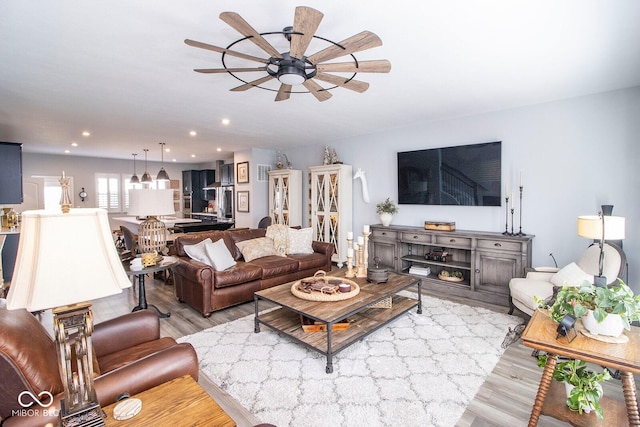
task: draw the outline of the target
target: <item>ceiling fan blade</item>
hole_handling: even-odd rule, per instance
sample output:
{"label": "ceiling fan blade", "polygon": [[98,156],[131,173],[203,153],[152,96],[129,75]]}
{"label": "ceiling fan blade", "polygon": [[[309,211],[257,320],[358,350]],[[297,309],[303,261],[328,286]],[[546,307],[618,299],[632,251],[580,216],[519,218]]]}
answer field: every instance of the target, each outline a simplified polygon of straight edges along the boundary
{"label": "ceiling fan blade", "polygon": [[241,58],[266,64],[269,63],[269,59],[261,58],[231,50],[219,47],[205,43],[191,40],[189,39],[185,39],[185,43],[190,46],[204,49],[209,50],[220,53],[225,53],[229,55]]}
{"label": "ceiling fan blade", "polygon": [[346,78],[329,74],[323,73],[317,73],[314,78],[348,89],[361,93],[365,92],[369,87],[369,83],[364,82],[355,80],[347,80]]}
{"label": "ceiling fan blade", "polygon": [[318,72],[346,72],[355,73],[359,72],[378,73],[388,73],[391,69],[391,63],[387,60],[372,60],[368,61],[359,61],[356,66],[356,62],[332,63],[319,64],[316,66]]}
{"label": "ceiling fan blade", "polygon": [[269,43],[248,23],[237,13],[233,12],[222,12],[219,17],[222,20],[244,36],[249,38],[249,40],[258,46],[272,57],[278,58],[282,58],[282,55]]}
{"label": "ceiling fan blade", "polygon": [[318,64],[339,57],[353,53],[380,46],[382,45],[381,39],[375,34],[369,31],[364,31],[338,43],[341,47],[333,45],[322,50],[306,58],[313,64]]}
{"label": "ceiling fan blade", "polygon": [[230,89],[230,91],[245,91],[253,87],[257,86],[270,80],[274,78],[273,76],[269,75],[266,76],[261,78],[234,88]]}
{"label": "ceiling fan blade", "polygon": [[194,69],[195,72],[204,73],[222,73],[231,72],[229,73],[245,72],[266,71],[267,67],[258,67],[254,68],[232,68],[210,69]]}
{"label": "ceiling fan blade", "polygon": [[333,95],[329,91],[325,90],[319,85],[311,79],[307,79],[303,84],[313,95],[319,101],[324,101],[329,99]]}
{"label": "ceiling fan blade", "polygon": [[290,55],[301,60],[318,27],[324,15],[320,12],[312,8],[303,6],[298,7],[296,7],[294,20],[293,31],[295,33],[303,33],[301,34],[291,34],[291,40]]}
{"label": "ceiling fan blade", "polygon": [[292,85],[282,84],[281,85],[277,95],[275,99],[275,101],[279,101],[286,100],[290,98],[291,91]]}

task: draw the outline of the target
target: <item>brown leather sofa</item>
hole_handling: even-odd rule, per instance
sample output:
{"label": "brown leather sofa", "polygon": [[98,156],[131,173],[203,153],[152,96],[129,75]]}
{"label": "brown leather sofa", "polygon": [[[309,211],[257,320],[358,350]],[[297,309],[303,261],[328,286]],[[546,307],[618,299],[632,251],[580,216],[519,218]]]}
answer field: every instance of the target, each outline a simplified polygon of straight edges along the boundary
{"label": "brown leather sofa", "polygon": [[[246,263],[235,243],[266,236],[266,229],[239,229],[196,233],[176,238],[174,250],[180,264],[173,268],[175,293],[179,301],[186,303],[207,317],[214,311],[252,300],[254,292],[313,275],[319,270],[330,271],[334,245],[329,243],[313,241],[312,246],[314,254],[291,254],[284,257],[273,255],[255,259]],[[184,250],[184,246],[198,243],[209,237],[214,242],[222,238],[237,264],[235,266],[223,271],[217,271],[211,266],[190,258]]]}
{"label": "brown leather sofa", "polygon": [[[194,348],[188,343],[177,344],[173,338],[160,337],[158,316],[152,310],[143,310],[100,323],[95,325],[92,338],[97,366],[94,365],[96,394],[102,407],[115,402],[119,395],[126,392],[132,395],[185,375],[198,379],[198,361]],[[58,425],[57,411],[64,393],[58,369],[55,343],[45,328],[34,315],[25,310],[6,310],[4,299],[0,301],[0,415],[3,427]],[[18,397],[24,390],[36,396],[44,391],[54,394],[54,403],[45,411],[36,404],[30,410],[38,407],[39,411],[20,411],[24,408],[19,404]]]}

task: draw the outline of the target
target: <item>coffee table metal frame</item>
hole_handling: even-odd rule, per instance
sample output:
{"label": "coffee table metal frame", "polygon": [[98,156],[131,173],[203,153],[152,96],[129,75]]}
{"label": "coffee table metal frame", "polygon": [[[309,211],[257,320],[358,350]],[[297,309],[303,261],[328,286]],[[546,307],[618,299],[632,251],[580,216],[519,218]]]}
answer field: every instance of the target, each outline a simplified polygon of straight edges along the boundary
{"label": "coffee table metal frame", "polygon": [[[352,278],[360,287],[360,293],[352,298],[342,301],[328,302],[308,301],[295,297],[290,290],[293,282],[255,292],[254,297],[255,312],[254,332],[259,333],[262,324],[326,356],[326,373],[333,373],[333,355],[374,332],[415,307],[418,314],[422,314],[421,279],[409,275],[390,273],[388,282],[383,284],[368,283],[366,279]],[[301,325],[301,315],[325,325],[322,332],[303,332]],[[396,294],[413,286],[418,286],[418,299],[407,298]],[[261,300],[268,301],[280,307],[260,314],[259,304]],[[333,330],[333,325],[346,318],[350,320],[350,327],[345,330]],[[392,298],[392,308],[372,308],[371,306],[390,297]],[[333,277],[344,277],[344,270],[329,273]]]}

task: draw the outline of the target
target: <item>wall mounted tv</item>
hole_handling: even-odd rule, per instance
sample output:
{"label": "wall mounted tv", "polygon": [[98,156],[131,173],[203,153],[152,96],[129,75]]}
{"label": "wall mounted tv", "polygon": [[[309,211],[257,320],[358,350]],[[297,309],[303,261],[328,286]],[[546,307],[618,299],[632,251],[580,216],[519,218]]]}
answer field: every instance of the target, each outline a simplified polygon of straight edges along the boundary
{"label": "wall mounted tv", "polygon": [[402,152],[397,153],[398,167],[398,204],[404,204],[483,206],[501,206],[501,141],[495,142]]}
{"label": "wall mounted tv", "polygon": [[22,168],[22,144],[4,142],[0,142],[0,205],[13,205],[23,203]]}

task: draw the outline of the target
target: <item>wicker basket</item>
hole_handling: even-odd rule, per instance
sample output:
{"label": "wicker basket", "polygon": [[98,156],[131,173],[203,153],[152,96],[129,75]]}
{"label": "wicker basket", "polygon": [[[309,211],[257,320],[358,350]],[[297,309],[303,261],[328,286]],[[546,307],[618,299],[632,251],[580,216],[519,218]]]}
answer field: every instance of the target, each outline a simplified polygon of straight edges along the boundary
{"label": "wicker basket", "polygon": [[376,303],[369,305],[369,308],[381,308],[388,309],[392,308],[392,297],[387,297],[382,300]]}
{"label": "wicker basket", "polygon": [[314,292],[309,293],[298,289],[303,280],[312,279],[310,278],[299,280],[293,283],[291,289],[292,294],[297,297],[304,300],[329,302],[334,301],[341,301],[346,300],[355,296],[360,292],[360,286],[355,282],[347,279],[335,277],[327,276],[324,271],[320,270],[312,278],[320,281],[324,281],[328,284],[330,280],[334,280],[349,284],[351,285],[351,291],[343,293],[339,292],[332,293]]}

